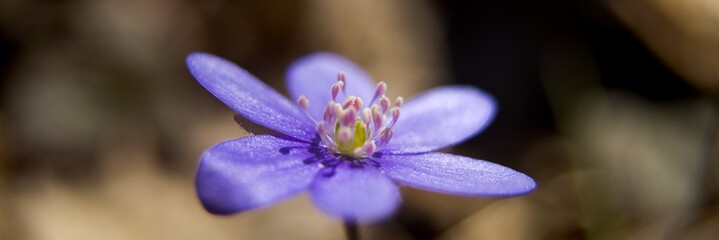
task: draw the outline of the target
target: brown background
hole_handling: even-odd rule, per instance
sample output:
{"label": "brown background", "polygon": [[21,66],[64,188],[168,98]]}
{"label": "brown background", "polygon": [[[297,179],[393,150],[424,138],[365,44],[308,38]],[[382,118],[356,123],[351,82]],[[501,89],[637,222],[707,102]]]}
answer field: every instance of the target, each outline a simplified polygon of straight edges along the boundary
{"label": "brown background", "polygon": [[286,239],[342,239],[341,223],[318,212],[304,195],[267,208],[228,217],[216,217],[205,212],[194,195],[193,176],[199,154],[215,142],[248,134],[232,121],[233,113],[193,81],[184,65],[184,57],[192,51],[208,51],[232,60],[284,93],[283,72],[293,59],[318,50],[334,51],[346,56],[389,85],[389,95],[407,97],[442,84],[472,84],[487,90],[499,100],[500,114],[484,133],[447,151],[500,163],[535,177],[539,188],[528,196],[505,199],[463,198],[403,188],[404,203],[394,218],[362,228],[365,239],[710,239],[719,235],[718,141],[719,43],[719,5],[715,0],[676,1],[664,0],[554,1],[508,0],[451,1],[313,0],[291,1],[71,0],[0,0],[0,231],[0,239]]}

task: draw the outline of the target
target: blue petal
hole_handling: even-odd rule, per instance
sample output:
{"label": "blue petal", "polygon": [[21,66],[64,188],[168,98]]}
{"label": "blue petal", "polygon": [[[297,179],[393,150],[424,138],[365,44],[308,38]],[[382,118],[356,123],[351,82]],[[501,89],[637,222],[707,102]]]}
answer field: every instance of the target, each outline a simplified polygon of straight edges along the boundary
{"label": "blue petal", "polygon": [[534,189],[536,185],[534,180],[524,174],[497,164],[467,157],[443,153],[428,153],[412,155],[396,155],[386,154],[377,160],[381,165],[386,174],[400,184],[422,189],[445,193],[469,196],[492,196],[496,197],[526,194]]}
{"label": "blue petal", "polygon": [[312,200],[316,206],[328,214],[345,220],[366,221],[375,221],[380,220],[389,216],[395,211],[400,201],[400,194],[396,185],[388,178],[381,173],[376,167],[368,165],[362,165],[355,163],[343,162],[337,166],[328,166],[321,170],[310,188]]}
{"label": "blue petal", "polygon": [[311,182],[318,169],[317,164],[305,164],[305,160],[314,158],[315,154],[308,151],[308,144],[267,135],[256,135],[219,143],[208,150],[202,155],[196,178],[196,186],[198,195],[204,207],[210,212],[218,214],[228,214],[269,205],[304,191]]}
{"label": "blue petal", "polygon": [[459,143],[482,131],[492,120],[497,110],[496,103],[490,95],[476,88],[468,86],[448,86],[435,88],[411,99],[402,107],[401,116],[393,129],[394,134],[390,142],[383,151],[393,153],[419,153],[431,151]]}
{"label": "blue petal", "polygon": [[368,102],[373,96],[375,88],[374,82],[370,76],[359,67],[350,61],[338,55],[324,52],[320,52],[306,56],[298,60],[291,65],[287,73],[286,80],[286,85],[291,97],[295,99],[302,95],[306,96],[310,101],[308,112],[317,119],[321,119],[321,114],[323,109],[331,99],[331,87],[337,80],[337,76],[340,71],[344,71],[346,75],[346,94],[340,94],[337,98],[338,102],[342,102],[347,96],[357,96]]}
{"label": "blue petal", "polygon": [[243,69],[225,59],[206,53],[193,53],[187,57],[186,62],[192,74],[203,87],[228,106],[242,116],[254,122],[277,131],[302,140],[310,141],[315,135],[314,125],[301,111],[296,105]]}

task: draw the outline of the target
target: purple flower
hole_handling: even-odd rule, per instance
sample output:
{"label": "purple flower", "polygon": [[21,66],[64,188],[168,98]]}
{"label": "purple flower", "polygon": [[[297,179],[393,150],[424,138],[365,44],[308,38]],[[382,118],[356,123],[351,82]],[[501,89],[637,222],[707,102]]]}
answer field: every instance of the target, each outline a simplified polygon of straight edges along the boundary
{"label": "purple flower", "polygon": [[201,157],[196,178],[197,193],[207,211],[217,214],[229,214],[269,205],[309,190],[313,204],[326,213],[346,220],[373,221],[385,218],[395,211],[401,199],[397,184],[438,192],[468,196],[485,196],[500,197],[526,194],[535,188],[535,182],[528,176],[503,166],[477,159],[432,151],[456,144],[480,132],[491,122],[496,111],[496,105],[492,97],[476,88],[468,86],[452,86],[435,88],[411,99],[405,104],[401,97],[392,101],[384,95],[388,86],[382,82],[376,85],[366,73],[348,60],[330,53],[316,53],[300,59],[291,66],[287,74],[287,87],[296,105],[243,69],[224,59],[205,53],[193,53],[187,57],[187,64],[193,76],[212,94],[243,117],[280,133],[279,135],[254,135],[220,142],[206,151]]}

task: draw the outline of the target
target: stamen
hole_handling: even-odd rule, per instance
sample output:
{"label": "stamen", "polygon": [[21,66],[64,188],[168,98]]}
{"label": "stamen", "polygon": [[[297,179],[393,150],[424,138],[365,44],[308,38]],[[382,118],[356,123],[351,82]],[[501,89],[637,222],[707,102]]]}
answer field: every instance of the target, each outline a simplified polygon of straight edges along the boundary
{"label": "stamen", "polygon": [[352,132],[350,128],[351,127],[340,127],[339,131],[337,134],[340,141],[341,139],[342,144],[347,144],[351,138]]}
{"label": "stamen", "polygon": [[320,121],[316,126],[316,129],[320,138],[322,142],[327,143],[332,143],[333,141],[331,137],[328,133],[326,128],[325,127],[325,123],[324,121]]}
{"label": "stamen", "polygon": [[342,113],[342,109],[340,105],[339,104],[334,102],[330,102],[325,108],[323,111],[323,120],[329,123],[334,123],[341,114]]}
{"label": "stamen", "polygon": [[373,118],[372,116],[372,112],[369,108],[366,108],[362,109],[362,120],[365,125],[369,127],[372,122]]}
{"label": "stamen", "polygon": [[372,116],[374,131],[372,131],[372,135],[375,136],[378,132],[382,126],[382,124],[384,121],[384,115],[379,107],[375,105],[375,106],[372,107]]}
{"label": "stamen", "polygon": [[344,82],[339,81],[334,84],[333,84],[331,88],[332,100],[335,101],[336,101],[336,98],[339,93],[344,87]]}
{"label": "stamen", "polygon": [[383,95],[379,100],[379,105],[381,108],[382,109],[382,113],[387,113],[385,112],[389,109],[390,103],[391,105],[389,98]]}
{"label": "stamen", "polygon": [[404,102],[404,98],[400,96],[396,98],[394,103],[395,105],[396,106],[400,108],[402,107]]}
{"label": "stamen", "polygon": [[362,99],[358,97],[357,97],[354,102],[353,105],[355,108],[355,109],[359,110],[362,109],[363,103]]}
{"label": "stamen", "polygon": [[374,142],[372,141],[367,141],[362,147],[362,148],[367,155],[371,154],[372,153],[376,150],[376,146]]}
{"label": "stamen", "polygon": [[298,105],[300,106],[303,111],[307,111],[309,103],[309,100],[303,95],[299,97],[297,101],[298,101]]}
{"label": "stamen", "polygon": [[367,142],[363,145],[362,146],[357,148],[353,150],[354,155],[361,157],[365,157],[371,154],[375,151],[376,147],[374,143],[375,142],[370,141],[368,142]]}
{"label": "stamen", "polygon": [[326,135],[327,131],[326,133],[325,122],[323,121],[321,121],[316,124],[316,129],[318,133],[321,137],[324,135]]}
{"label": "stamen", "polygon": [[309,118],[314,122],[317,123],[317,122],[308,112],[309,100],[303,95],[302,95],[298,98],[297,102],[300,107],[305,114]]}
{"label": "stamen", "polygon": [[366,157],[367,155],[366,151],[361,147],[359,147],[355,149],[354,148],[353,155],[360,157]]}
{"label": "stamen", "polygon": [[390,113],[392,117],[392,119],[388,127],[390,128],[393,127],[395,123],[396,123],[399,118],[401,111],[401,110],[399,107],[395,106],[390,109]]}
{"label": "stamen", "polygon": [[343,111],[340,124],[342,125],[340,126],[352,126],[355,124],[357,117],[357,112],[354,108],[350,108]]}
{"label": "stamen", "polygon": [[341,89],[344,93],[346,82],[346,76],[343,70],[338,73],[338,82],[342,82]]}
{"label": "stamen", "polygon": [[357,98],[358,97],[353,96],[350,96],[343,102],[342,107],[343,109],[347,109],[351,106],[355,106],[355,102]]}
{"label": "stamen", "polygon": [[391,138],[393,133],[391,129],[389,128],[384,128],[380,134],[378,148],[382,148],[383,147],[388,143]]}
{"label": "stamen", "polygon": [[376,88],[375,93],[370,103],[371,104],[381,96],[382,96],[386,93],[387,89],[387,84],[383,82],[381,82],[377,84]]}

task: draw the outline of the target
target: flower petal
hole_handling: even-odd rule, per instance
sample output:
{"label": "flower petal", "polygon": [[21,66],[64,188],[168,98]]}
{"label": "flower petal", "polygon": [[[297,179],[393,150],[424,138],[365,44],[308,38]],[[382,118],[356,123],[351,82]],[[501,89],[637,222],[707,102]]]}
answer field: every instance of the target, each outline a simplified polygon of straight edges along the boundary
{"label": "flower petal", "polygon": [[196,186],[198,195],[204,207],[210,212],[217,214],[228,214],[269,205],[304,191],[308,187],[319,168],[314,164],[305,164],[303,160],[315,157],[314,153],[308,152],[309,145],[305,143],[276,137],[268,135],[255,135],[219,143],[208,150],[202,155],[196,176]]}
{"label": "flower petal", "polygon": [[294,62],[290,67],[287,73],[286,80],[286,85],[291,97],[295,99],[302,95],[306,96],[310,101],[308,112],[317,119],[321,118],[322,111],[327,104],[331,99],[331,86],[338,81],[337,75],[341,71],[345,72],[346,77],[345,94],[340,93],[337,98],[338,103],[342,101],[348,96],[357,96],[368,102],[373,96],[375,88],[374,82],[368,74],[352,62],[338,55],[325,52],[319,52],[304,57]]}
{"label": "flower petal", "polygon": [[277,92],[237,65],[219,57],[205,53],[193,53],[188,56],[186,60],[191,73],[203,87],[224,103],[242,116],[254,122],[272,129],[299,139],[310,141],[315,135],[314,126],[298,107]]}
{"label": "flower petal", "polygon": [[312,200],[316,206],[325,212],[333,216],[347,220],[372,221],[380,220],[389,216],[395,211],[400,201],[400,194],[396,185],[388,178],[381,173],[376,167],[368,165],[362,165],[357,163],[343,162],[338,165],[333,167],[326,167],[320,171],[311,187]]}
{"label": "flower petal", "polygon": [[524,174],[503,166],[494,163],[462,156],[443,153],[428,153],[413,155],[396,155],[386,154],[377,160],[387,175],[399,183],[405,185],[422,189],[445,193],[472,196],[511,196],[525,194],[534,189],[536,185],[534,180]]}
{"label": "flower petal", "polygon": [[490,95],[476,88],[468,86],[450,86],[435,88],[411,99],[402,108],[402,113],[393,129],[394,134],[390,142],[385,148],[384,152],[397,153],[418,153],[431,151],[459,143],[475,135],[489,125],[496,112],[496,103]]}

